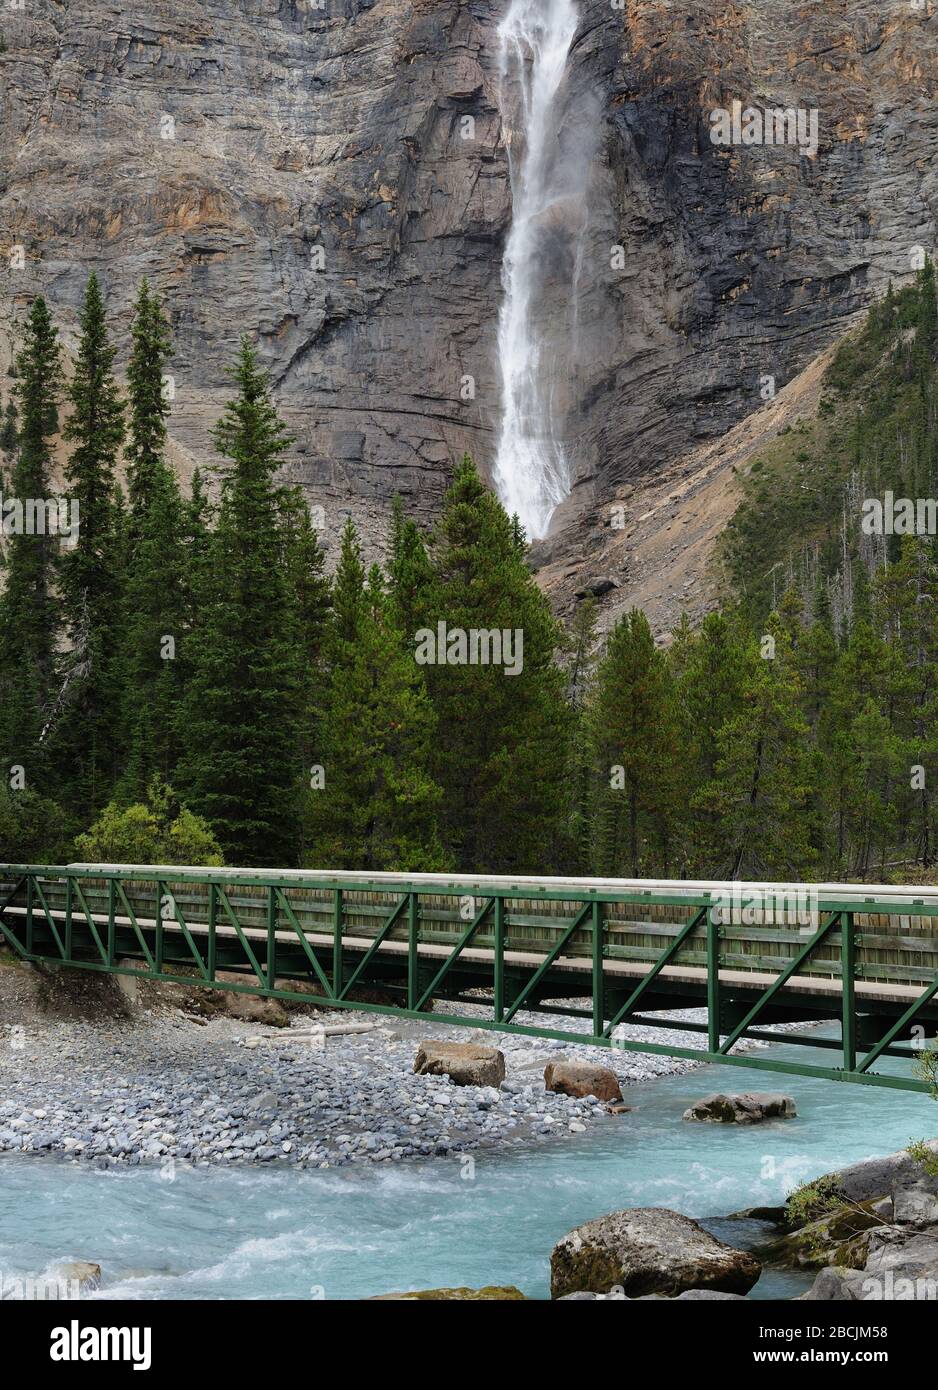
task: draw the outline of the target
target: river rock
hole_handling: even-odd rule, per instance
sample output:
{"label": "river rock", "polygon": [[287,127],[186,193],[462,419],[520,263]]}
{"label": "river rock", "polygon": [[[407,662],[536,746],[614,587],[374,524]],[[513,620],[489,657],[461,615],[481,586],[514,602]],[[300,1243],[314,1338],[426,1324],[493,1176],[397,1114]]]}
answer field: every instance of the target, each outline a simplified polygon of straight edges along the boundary
{"label": "river rock", "polygon": [[[843,1196],[856,1203],[886,1197],[897,1187],[909,1182],[916,1183],[923,1178],[922,1164],[904,1149],[890,1155],[864,1160],[844,1168],[829,1176]],[[926,1140],[926,1147],[938,1158],[938,1139]]]}
{"label": "river rock", "polygon": [[88,1261],[66,1261],[56,1265],[53,1271],[56,1280],[77,1284],[81,1292],[92,1291],[99,1287],[102,1274],[101,1265]]}
{"label": "river rock", "polygon": [[860,1269],[849,1269],[839,1265],[828,1267],[820,1271],[813,1285],[804,1298],[814,1301],[938,1301],[938,1231],[930,1230],[923,1231],[907,1226],[878,1227],[868,1233],[868,1251],[865,1266]]}
{"label": "river rock", "polygon": [[601,1101],[622,1102],[622,1092],[616,1075],[608,1068],[596,1065],[558,1060],[552,1060],[544,1070],[545,1090],[579,1098],[594,1096]]}
{"label": "river rock", "polygon": [[500,1050],[467,1043],[454,1043],[428,1039],[419,1045],[413,1068],[414,1073],[420,1075],[447,1075],[456,1085],[486,1086],[499,1087],[505,1076],[505,1056]]}
{"label": "river rock", "polygon": [[232,993],[228,1001],[227,1011],[231,1017],[243,1021],[262,1024],[279,1028],[289,1027],[289,1015],[281,1002],[276,999],[237,993]]}
{"label": "river rock", "polygon": [[923,1178],[917,1182],[899,1182],[894,1187],[892,1197],[892,1207],[893,1223],[898,1224],[930,1225],[938,1223],[938,1182],[934,1179]]}
{"label": "river rock", "polygon": [[797,1113],[793,1098],[779,1093],[751,1093],[733,1094],[713,1093],[696,1102],[683,1113],[683,1120],[690,1121],[747,1124],[760,1123],[769,1119],[794,1117]]}
{"label": "river rock", "polygon": [[839,1204],[832,1210],[780,1236],[766,1247],[763,1253],[771,1262],[793,1267],[839,1266],[860,1269],[865,1265],[868,1252],[868,1232],[882,1225],[882,1219],[873,1211],[871,1203],[859,1204]]}
{"label": "river rock", "polygon": [[709,1288],[743,1295],[756,1283],[762,1270],[759,1262],[751,1253],[734,1249],[708,1233],[692,1219],[664,1208],[635,1208],[613,1212],[576,1227],[554,1246],[551,1256],[551,1297],[581,1290],[603,1293],[618,1287],[630,1298],[653,1292],[674,1296],[688,1289]]}

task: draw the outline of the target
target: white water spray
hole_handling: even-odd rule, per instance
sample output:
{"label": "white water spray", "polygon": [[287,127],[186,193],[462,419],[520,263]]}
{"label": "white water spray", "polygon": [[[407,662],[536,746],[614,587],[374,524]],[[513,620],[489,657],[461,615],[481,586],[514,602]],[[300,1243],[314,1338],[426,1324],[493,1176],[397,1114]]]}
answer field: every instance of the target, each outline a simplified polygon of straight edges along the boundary
{"label": "white water spray", "polygon": [[[517,514],[531,539],[545,535],[554,508],[568,495],[571,483],[569,465],[558,427],[559,407],[572,357],[570,338],[576,331],[576,293],[586,219],[586,185],[589,162],[580,140],[564,143],[565,77],[568,56],[579,20],[574,0],[513,0],[499,28],[503,118],[506,122],[512,195],[512,220],[502,268],[503,298],[498,331],[502,416],[494,473],[494,483],[508,512]],[[513,129],[508,116],[510,91],[517,90],[519,129]]]}

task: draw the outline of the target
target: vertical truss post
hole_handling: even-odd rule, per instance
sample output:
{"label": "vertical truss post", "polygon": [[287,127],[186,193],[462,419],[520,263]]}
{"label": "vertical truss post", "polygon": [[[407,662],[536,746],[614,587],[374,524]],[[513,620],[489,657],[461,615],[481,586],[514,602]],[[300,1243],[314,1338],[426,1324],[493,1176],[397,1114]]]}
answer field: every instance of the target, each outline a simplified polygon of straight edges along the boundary
{"label": "vertical truss post", "polygon": [[115,881],[112,877],[108,882],[108,914],[107,937],[107,966],[113,966],[115,962],[116,948],[116,925],[115,921],[116,909],[116,888]]}
{"label": "vertical truss post", "polygon": [[65,934],[65,960],[70,961],[73,957],[73,934],[72,911],[72,894],[73,890],[72,879],[66,876],[66,911]]}
{"label": "vertical truss post", "polygon": [[494,951],[493,974],[494,1000],[494,1022],[503,1022],[505,999],[504,949],[505,945],[505,926],[504,899],[500,894],[495,897],[494,918]]}
{"label": "vertical truss post", "polygon": [[342,945],[343,891],[337,887],[334,891],[333,933],[333,997],[337,999],[341,997],[343,986],[343,952]]}
{"label": "vertical truss post", "polygon": [[417,895],[411,891],[408,895],[408,933],[407,1006],[409,1010],[414,1010],[419,996],[418,919],[418,910]]}
{"label": "vertical truss post", "polygon": [[208,886],[209,891],[208,904],[208,917],[207,926],[208,932],[207,969],[209,980],[214,981],[216,972],[217,908],[216,885],[211,881]]}
{"label": "vertical truss post", "polygon": [[854,931],[854,915],[851,911],[840,914],[841,952],[842,1026],[843,1066],[845,1071],[852,1072],[856,1069],[857,1049],[857,1022],[855,1002],[856,942]]}
{"label": "vertical truss post", "polygon": [[34,929],[33,910],[33,898],[34,894],[33,877],[30,873],[26,880],[26,951],[30,956],[33,952],[33,933]]}
{"label": "vertical truss post", "polygon": [[276,937],[277,915],[276,892],[275,887],[267,887],[267,950],[266,969],[267,987],[271,990],[275,989],[276,969]]}
{"label": "vertical truss post", "polygon": [[602,917],[602,904],[596,900],[592,905],[592,980],[593,1018],[593,1035],[598,1038],[603,1035],[605,1019],[604,979],[603,964],[604,925]]}
{"label": "vertical truss post", "polygon": [[156,916],[154,962],[154,970],[157,975],[161,974],[163,969],[164,941],[163,906],[163,883],[157,879],[156,886]]}
{"label": "vertical truss post", "polygon": [[720,954],[720,927],[715,918],[715,910],[712,905],[707,909],[706,931],[708,1051],[715,1054],[720,1050],[720,983],[719,976]]}

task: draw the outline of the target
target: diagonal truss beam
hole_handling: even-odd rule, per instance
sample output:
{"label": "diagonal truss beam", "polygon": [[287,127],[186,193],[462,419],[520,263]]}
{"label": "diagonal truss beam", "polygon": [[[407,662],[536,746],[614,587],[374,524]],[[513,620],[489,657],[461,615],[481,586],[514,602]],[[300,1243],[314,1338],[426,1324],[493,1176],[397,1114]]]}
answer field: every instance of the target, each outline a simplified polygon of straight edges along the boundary
{"label": "diagonal truss beam", "polygon": [[763,993],[745,1016],[727,1037],[718,1050],[720,1054],[727,1054],[753,1021],[758,1016],[773,997],[780,992],[787,982],[825,939],[836,924],[841,921],[844,915],[840,912],[833,912],[827,922],[820,926],[811,939],[789,963],[768,989]]}
{"label": "diagonal truss beam", "polygon": [[235,913],[232,908],[225,890],[221,885],[217,885],[216,891],[221,904],[233,926],[240,943],[263,990],[267,988],[265,975]]}
{"label": "diagonal truss beam", "polygon": [[432,996],[457,959],[476,934],[483,921],[494,905],[495,899],[491,898],[486,901],[447,958],[437,973],[432,982],[420,997],[415,1006],[418,1013],[423,1007]]}
{"label": "diagonal truss beam", "polygon": [[889,1029],[876,1045],[870,1050],[856,1067],[857,1071],[863,1073],[870,1067],[893,1041],[898,1034],[935,995],[938,991],[938,976],[909,1008]]}
{"label": "diagonal truss beam", "polygon": [[323,989],[325,997],[332,1001],[335,997],[332,985],[319,963],[318,959],[307,938],[306,934],[295,915],[293,909],[282,888],[277,887],[276,892],[276,899],[284,912],[292,928],[298,937],[308,960]]}
{"label": "diagonal truss beam", "polygon": [[603,1036],[611,1037],[616,1026],[628,1015],[634,1011],[636,1005],[655,978],[676,954],[690,935],[705,920],[708,910],[706,906],[696,912],[671,942],[650,970],[642,979],[629,997],[603,1031]]}
{"label": "diagonal truss beam", "polygon": [[347,998],[349,992],[357,982],[408,905],[409,895],[405,895],[401,897],[384,923],[365,954],[358,963],[349,978],[335,997],[340,1000]]}
{"label": "diagonal truss beam", "polygon": [[553,964],[574,933],[592,913],[592,902],[589,902],[581,909],[564,931],[549,953],[504,1014],[504,1021],[509,1022]]}
{"label": "diagonal truss beam", "polygon": [[4,914],[20,890],[29,880],[27,875],[22,875],[0,905],[0,932],[13,950],[24,960],[29,959],[29,954],[20,941],[12,927],[5,920]]}

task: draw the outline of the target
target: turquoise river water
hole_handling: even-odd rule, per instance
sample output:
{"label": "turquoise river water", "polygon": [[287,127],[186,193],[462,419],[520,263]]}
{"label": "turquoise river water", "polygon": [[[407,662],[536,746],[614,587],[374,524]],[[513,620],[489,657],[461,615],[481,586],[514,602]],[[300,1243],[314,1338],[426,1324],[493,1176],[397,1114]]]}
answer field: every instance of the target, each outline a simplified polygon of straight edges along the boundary
{"label": "turquoise river water", "polygon": [[[62,1258],[100,1262],[105,1275],[98,1298],[352,1298],[393,1291],[451,1285],[515,1284],[531,1297],[548,1297],[550,1247],[573,1225],[622,1206],[668,1206],[695,1217],[732,1244],[751,1244],[766,1230],[752,1222],[724,1222],[719,1218],[745,1207],[777,1204],[794,1185],[849,1162],[904,1147],[910,1139],[938,1134],[938,1107],[924,1095],[727,1067],[709,1067],[629,1089],[630,1114],[602,1119],[586,1134],[466,1157],[329,1170],[241,1169],[179,1171],[171,1182],[144,1168],[102,1172],[51,1157],[0,1156],[0,1275],[38,1275]],[[681,1112],[708,1090],[783,1089],[795,1097],[799,1118],[749,1128],[684,1123]],[[800,1274],[766,1271],[753,1297],[791,1297],[810,1281]],[[770,1055],[822,1060],[814,1049],[783,1044]]]}

